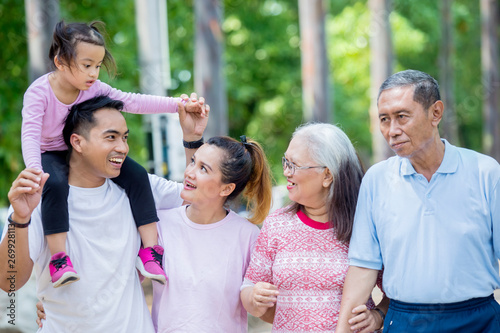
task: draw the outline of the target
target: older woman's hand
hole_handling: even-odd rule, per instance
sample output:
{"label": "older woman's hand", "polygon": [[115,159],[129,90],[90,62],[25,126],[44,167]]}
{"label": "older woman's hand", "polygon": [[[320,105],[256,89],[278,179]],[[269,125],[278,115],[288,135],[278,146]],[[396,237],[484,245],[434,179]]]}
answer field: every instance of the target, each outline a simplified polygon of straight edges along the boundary
{"label": "older woman's hand", "polygon": [[379,329],[383,326],[383,320],[380,315],[374,310],[368,310],[366,305],[361,305],[354,308],[352,312],[355,316],[348,321],[352,331],[362,330],[357,333],[365,333],[372,332]]}
{"label": "older woman's hand", "polygon": [[276,304],[279,293],[276,286],[266,282],[258,282],[252,287],[248,287],[242,290],[241,295],[242,302],[246,310],[251,314],[256,317],[261,317],[271,308]]}

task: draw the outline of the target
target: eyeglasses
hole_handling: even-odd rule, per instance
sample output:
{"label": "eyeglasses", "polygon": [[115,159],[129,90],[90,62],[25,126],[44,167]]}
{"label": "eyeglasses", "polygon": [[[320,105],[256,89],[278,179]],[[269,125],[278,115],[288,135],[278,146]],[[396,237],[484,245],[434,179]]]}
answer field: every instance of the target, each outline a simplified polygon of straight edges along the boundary
{"label": "eyeglasses", "polygon": [[282,160],[283,171],[286,168],[288,168],[292,176],[294,174],[296,170],[306,169],[315,168],[326,168],[326,166],[302,166],[300,167],[295,164],[287,159],[283,155]]}

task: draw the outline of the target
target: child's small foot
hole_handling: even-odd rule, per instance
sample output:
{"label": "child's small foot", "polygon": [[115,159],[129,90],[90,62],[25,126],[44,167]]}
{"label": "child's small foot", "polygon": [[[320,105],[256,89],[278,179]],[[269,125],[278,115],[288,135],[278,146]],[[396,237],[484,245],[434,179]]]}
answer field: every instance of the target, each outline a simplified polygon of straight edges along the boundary
{"label": "child's small foot", "polygon": [[162,265],[162,261],[164,250],[162,246],[156,245],[155,246],[146,248],[140,248],[138,256],[136,260],[136,267],[142,275],[160,283],[164,284],[168,279],[163,269]]}
{"label": "child's small foot", "polygon": [[55,288],[65,285],[70,284],[79,280],[79,277],[77,273],[74,269],[70,259],[65,252],[58,252],[52,256],[49,266],[50,274],[54,289]]}

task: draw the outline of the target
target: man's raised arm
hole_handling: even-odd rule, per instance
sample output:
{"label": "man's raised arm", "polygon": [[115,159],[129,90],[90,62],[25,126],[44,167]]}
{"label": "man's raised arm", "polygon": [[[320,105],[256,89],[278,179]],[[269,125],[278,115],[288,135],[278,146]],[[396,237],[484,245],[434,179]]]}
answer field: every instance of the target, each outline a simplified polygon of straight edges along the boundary
{"label": "man's raised arm", "polygon": [[41,198],[43,187],[49,175],[39,170],[33,169],[25,169],[19,175],[13,183],[9,192],[8,197],[13,209],[12,213],[8,219],[8,230],[0,244],[0,288],[7,292],[11,292],[20,288],[26,283],[30,276],[33,268],[33,263],[29,255],[28,230],[32,213],[39,203]]}
{"label": "man's raised arm", "polygon": [[[208,104],[205,104],[205,101],[203,97],[198,98],[196,94],[192,93],[189,100],[187,102],[186,107],[187,107],[194,103],[200,103],[205,113],[200,113],[186,112],[185,107],[180,101],[178,104],[178,111],[180,123],[182,129],[186,158],[186,166],[190,163],[193,155],[196,151],[203,143],[203,133],[208,123],[210,108]],[[181,98],[186,99],[187,95],[182,95]]]}

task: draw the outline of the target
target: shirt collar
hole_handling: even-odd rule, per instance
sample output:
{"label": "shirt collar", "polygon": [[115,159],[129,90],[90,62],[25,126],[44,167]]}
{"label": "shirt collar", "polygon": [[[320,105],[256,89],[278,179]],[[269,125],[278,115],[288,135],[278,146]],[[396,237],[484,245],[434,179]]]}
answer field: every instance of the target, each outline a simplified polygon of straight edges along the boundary
{"label": "shirt collar", "polygon": [[324,230],[329,229],[333,227],[333,223],[330,221],[325,223],[316,221],[308,217],[303,211],[299,210],[298,209],[297,214],[297,215],[300,221],[301,221],[305,224],[315,229],[322,230]]}
{"label": "shirt collar", "polygon": [[[445,139],[440,139],[445,145],[445,151],[444,155],[443,160],[436,173],[440,173],[444,174],[449,173],[453,173],[457,171],[459,160],[459,155],[457,147],[452,145]],[[406,176],[415,174],[416,172],[409,159],[399,157],[400,161],[400,173],[402,176]]]}

